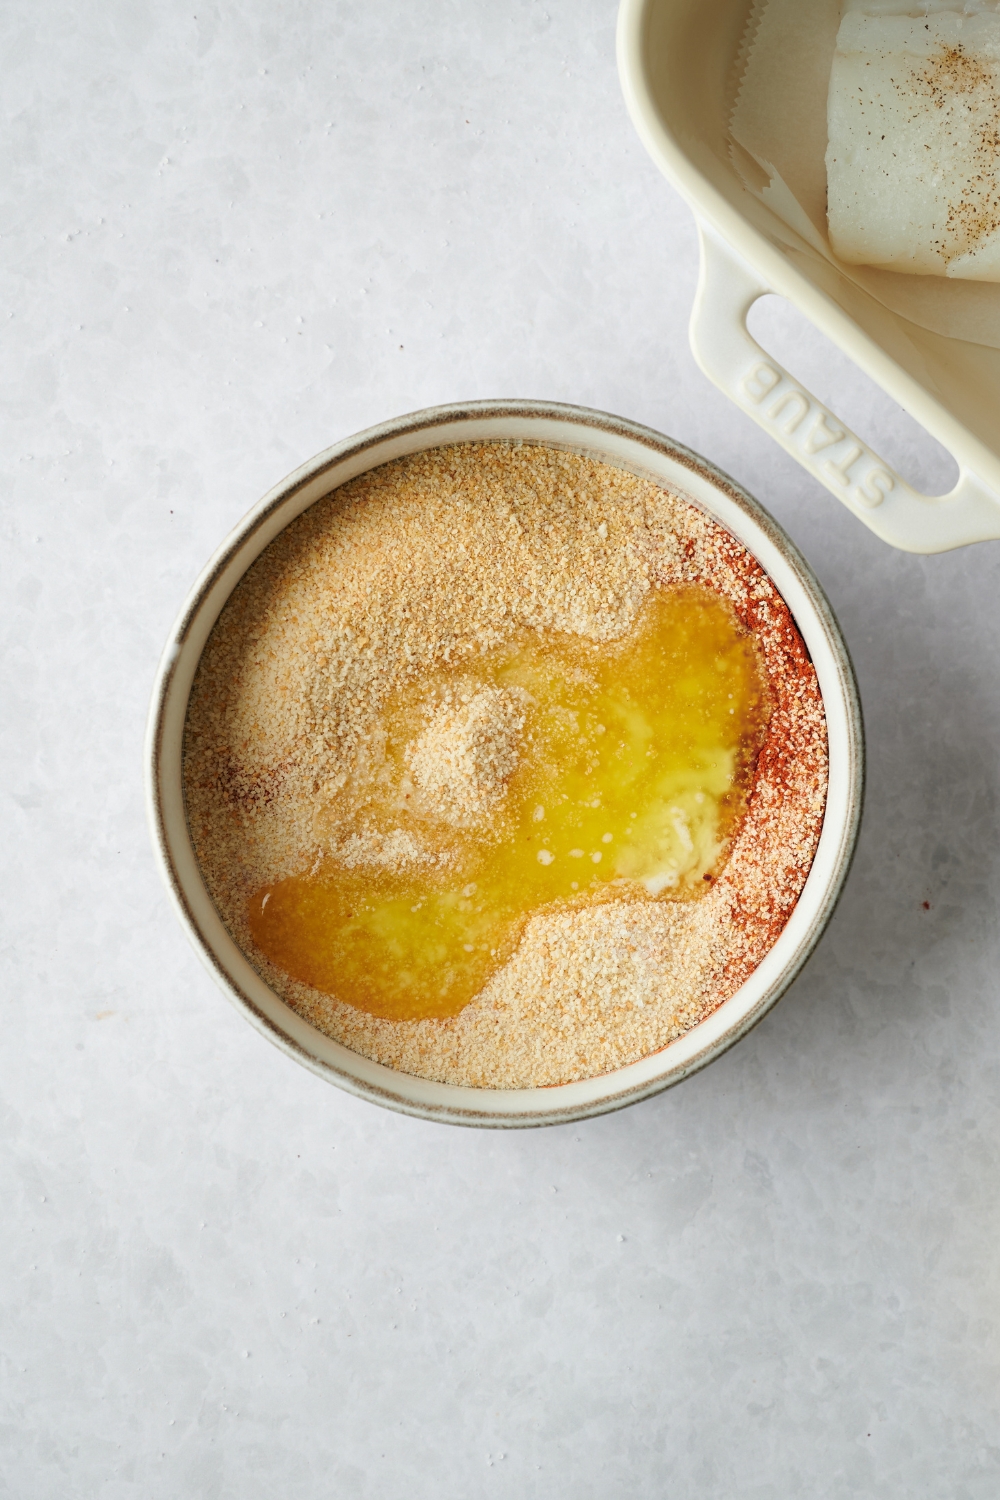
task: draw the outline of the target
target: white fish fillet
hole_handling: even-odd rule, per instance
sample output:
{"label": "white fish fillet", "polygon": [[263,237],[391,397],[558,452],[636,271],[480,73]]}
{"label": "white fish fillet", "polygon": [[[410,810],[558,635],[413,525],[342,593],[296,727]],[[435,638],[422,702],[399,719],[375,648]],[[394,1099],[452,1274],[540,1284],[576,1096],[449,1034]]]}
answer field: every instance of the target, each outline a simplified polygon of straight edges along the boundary
{"label": "white fish fillet", "polygon": [[936,2],[905,7],[885,0],[847,0],[838,36],[829,92],[827,169],[829,230],[832,249],[844,261],[924,274],[1000,282],[1000,14],[994,4],[944,7]]}

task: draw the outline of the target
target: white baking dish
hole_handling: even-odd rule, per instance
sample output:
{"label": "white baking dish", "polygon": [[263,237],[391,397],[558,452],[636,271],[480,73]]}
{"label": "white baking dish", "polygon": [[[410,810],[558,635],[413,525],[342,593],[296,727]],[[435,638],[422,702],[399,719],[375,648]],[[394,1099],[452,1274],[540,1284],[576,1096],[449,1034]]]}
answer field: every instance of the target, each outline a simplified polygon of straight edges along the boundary
{"label": "white baking dish", "polygon": [[[750,9],[749,0],[621,0],[618,31],[619,71],[631,117],[653,158],[691,204],[700,226],[702,262],[690,333],[695,356],[707,375],[881,538],[904,550],[929,553],[1000,536],[1000,350],[930,332],[891,311],[831,265],[795,251],[787,229],[767,207],[747,191],[729,159],[730,75]],[[959,482],[947,496],[921,495],[756,343],[745,325],[752,303],[770,291],[787,297],[952,453],[959,466]]]}
{"label": "white baking dish", "polygon": [[[595,412],[555,404],[500,402],[434,409],[405,416],[340,443],[299,468],[252,509],[211,560],[186,601],[163,654],[150,712],[146,751],[147,801],[155,848],[178,915],[199,955],[233,1003],[259,1031],[313,1071],[355,1094],[409,1114],[457,1123],[508,1127],[557,1123],[612,1110],[668,1087],[714,1059],[748,1031],[784,993],[810,954],[830,918],[849,866],[859,828],[864,774],[863,737],[856,685],[844,642],[816,577],[781,529],[749,495],[703,460],[649,429]],[[283,1002],[254,969],[224,927],[201,875],[187,823],[182,776],[183,731],[192,682],[206,640],[233,589],[270,541],[313,502],[378,464],[443,444],[497,440],[530,441],[583,453],[638,473],[688,496],[743,542],[774,581],[791,610],[815,664],[825,707],[829,739],[829,790],[820,843],[802,894],[780,938],[744,986],[698,1026],[660,1052],[609,1075],[563,1086],[506,1091],[456,1087],[405,1075],[360,1056],[318,1031]]]}

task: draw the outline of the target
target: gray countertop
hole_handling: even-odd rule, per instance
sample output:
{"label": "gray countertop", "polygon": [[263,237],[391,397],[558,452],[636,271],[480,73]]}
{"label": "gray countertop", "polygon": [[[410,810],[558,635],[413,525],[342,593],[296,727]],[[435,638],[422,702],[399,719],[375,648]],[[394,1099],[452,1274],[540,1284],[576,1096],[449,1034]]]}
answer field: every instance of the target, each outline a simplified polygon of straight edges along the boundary
{"label": "gray countertop", "polygon": [[[643,154],[618,94],[612,0],[390,0],[226,6],[158,0],[11,0],[0,17],[5,142],[0,157],[3,599],[3,1002],[0,1493],[21,1500],[248,1500],[392,1497],[927,1497],[993,1500],[1000,1488],[1000,945],[997,932],[1000,547],[993,543],[926,560],[891,552],[805,475],[700,376],[685,341],[698,264],[693,217]],[[140,779],[144,717],[159,650],[186,589],[224,534],[266,489],[314,452],[366,425],[432,403],[498,396],[538,396],[609,409],[668,432],[729,470],[776,513],[818,569],[855,654],[871,756],[866,817],[857,860],[832,927],[792,992],[745,1042],[679,1089],[613,1117],[537,1133],[469,1132],[395,1116],[341,1094],[271,1049],[227,1004],[187,947],[149,853]],[[947,469],[931,443],[789,311],[760,309],[770,344],[888,455],[931,480]]]}

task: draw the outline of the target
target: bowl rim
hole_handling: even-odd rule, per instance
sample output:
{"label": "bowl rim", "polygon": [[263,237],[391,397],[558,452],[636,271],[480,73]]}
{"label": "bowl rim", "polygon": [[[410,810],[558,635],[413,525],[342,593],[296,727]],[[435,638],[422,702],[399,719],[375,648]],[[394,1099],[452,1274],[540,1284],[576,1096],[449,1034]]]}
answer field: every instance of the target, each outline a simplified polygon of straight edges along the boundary
{"label": "bowl rim", "polygon": [[[703,457],[653,429],[620,417],[574,405],[542,401],[494,400],[450,404],[416,411],[364,430],[322,451],[283,479],[235,526],[195,580],[171,630],[157,670],[147,724],[144,760],[147,811],[156,859],[175,910],[194,950],[239,1012],[276,1046],[319,1076],[370,1102],[416,1117],[456,1124],[505,1128],[567,1123],[620,1109],[674,1085],[711,1062],[748,1033],[791,986],[819,942],[840,897],[856,848],[864,798],[865,758],[862,712],[853,665],[836,618],[815,573],[780,525],[743,487]],[[820,843],[804,888],[782,934],[742,987],[699,1024],[655,1054],[595,1079],[519,1090],[479,1089],[416,1078],[360,1056],[315,1029],[274,993],[230,937],[201,877],[188,828],[182,784],[181,739],[193,675],[208,635],[235,586],[271,540],[305,509],[352,478],[397,457],[453,442],[519,441],[586,454],[680,492],[741,540],[783,594],[820,674],[831,745],[831,777]]]}

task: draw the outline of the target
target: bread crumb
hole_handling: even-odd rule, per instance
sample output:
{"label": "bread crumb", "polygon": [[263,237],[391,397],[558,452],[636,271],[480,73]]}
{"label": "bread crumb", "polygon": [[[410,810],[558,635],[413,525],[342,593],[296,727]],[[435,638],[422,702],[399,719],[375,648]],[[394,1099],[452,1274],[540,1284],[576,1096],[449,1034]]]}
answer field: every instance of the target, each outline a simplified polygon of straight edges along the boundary
{"label": "bread crumb", "polygon": [[[669,1045],[735,993],[779,937],[806,879],[822,829],[827,783],[826,724],[816,674],[786,605],[747,549],[691,502],[633,474],[575,453],[529,444],[487,443],[438,448],[371,470],[311,506],[270,544],[234,591],[205,646],[192,689],[185,732],[184,778],[190,830],[208,888],[231,935],[272,988],[318,1029],[363,1055],[408,1074],[470,1087],[513,1088],[553,1085],[605,1074]],[[267,961],[250,938],[246,906],[251,893],[333,855],[346,864],[385,867],[435,858],[404,833],[338,822],[338,811],[381,763],[379,714],[391,694],[504,643],[526,626],[611,642],[627,634],[650,588],[710,587],[727,599],[760,648],[772,709],[746,809],[724,868],[699,900],[617,898],[606,888],[598,905],[540,910],[528,918],[515,952],[459,1015],[445,1020],[397,1021],[374,1017],[292,979]],[[481,688],[464,695],[460,684],[436,697],[404,757],[417,794],[433,800],[437,814],[461,828],[495,815],[518,759],[525,712],[516,690]]]}

